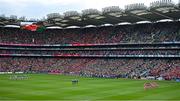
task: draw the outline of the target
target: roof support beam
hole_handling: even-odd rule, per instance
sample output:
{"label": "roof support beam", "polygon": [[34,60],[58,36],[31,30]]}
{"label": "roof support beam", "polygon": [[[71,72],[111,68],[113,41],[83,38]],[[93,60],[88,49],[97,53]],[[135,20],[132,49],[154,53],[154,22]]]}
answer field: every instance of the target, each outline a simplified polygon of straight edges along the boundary
{"label": "roof support beam", "polygon": [[145,21],[152,21],[146,18],[140,17],[134,14],[130,13],[128,13],[128,15],[139,19]]}
{"label": "roof support beam", "polygon": [[116,17],[108,15],[107,17],[111,18],[112,19],[116,20],[120,22],[126,22],[123,20],[121,20]]}
{"label": "roof support beam", "polygon": [[109,23],[101,20],[99,20],[92,18],[94,19],[89,19],[97,22],[99,22],[105,24]]}
{"label": "roof support beam", "polygon": [[153,13],[158,15],[162,17],[164,17],[168,19],[172,19],[173,21],[173,18],[165,15],[164,14],[153,11],[150,11]]}

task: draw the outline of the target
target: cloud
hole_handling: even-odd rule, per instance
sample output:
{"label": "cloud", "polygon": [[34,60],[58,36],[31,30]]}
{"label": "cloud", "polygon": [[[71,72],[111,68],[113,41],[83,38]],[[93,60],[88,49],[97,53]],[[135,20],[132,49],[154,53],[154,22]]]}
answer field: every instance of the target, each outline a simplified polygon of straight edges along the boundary
{"label": "cloud", "polygon": [[77,3],[83,0],[1,0],[0,2],[1,2],[17,5],[26,5],[34,3],[34,4],[47,5],[59,4],[62,5],[68,5],[73,3]]}

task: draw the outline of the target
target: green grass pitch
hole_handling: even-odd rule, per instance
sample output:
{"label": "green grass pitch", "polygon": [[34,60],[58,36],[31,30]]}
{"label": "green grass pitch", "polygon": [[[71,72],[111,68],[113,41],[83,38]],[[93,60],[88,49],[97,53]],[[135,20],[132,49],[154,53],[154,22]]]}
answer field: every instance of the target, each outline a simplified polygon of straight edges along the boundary
{"label": "green grass pitch", "polygon": [[[150,82],[151,81],[143,80],[121,79],[116,79],[94,78],[79,77],[71,76],[56,75],[44,74],[27,74],[30,78],[27,80],[9,80],[9,75],[0,75],[0,100],[139,100],[150,100],[148,101],[156,100],[167,101],[180,100],[180,83],[175,82],[171,81],[158,81],[156,82],[160,85],[157,89],[144,90],[142,85],[146,82]],[[73,79],[78,79],[79,83],[76,85],[72,85],[71,80]]]}

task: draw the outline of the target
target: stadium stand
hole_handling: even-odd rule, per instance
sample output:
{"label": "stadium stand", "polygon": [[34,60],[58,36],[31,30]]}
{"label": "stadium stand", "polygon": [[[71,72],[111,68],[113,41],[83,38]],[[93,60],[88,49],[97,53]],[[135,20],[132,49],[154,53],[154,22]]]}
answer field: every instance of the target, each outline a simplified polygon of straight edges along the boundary
{"label": "stadium stand", "polygon": [[45,32],[41,33],[26,31],[18,29],[12,28],[1,28],[1,33],[0,42],[3,43],[7,43],[12,44],[10,43],[17,44],[87,44],[116,43],[143,43],[164,42],[175,42],[180,40],[179,32],[179,28],[180,24],[179,22],[160,22],[162,23],[148,24],[130,25],[110,27],[92,28],[77,29],[57,30],[46,30]]}
{"label": "stadium stand", "polygon": [[[153,14],[157,9],[166,6],[174,6],[173,2],[169,5],[168,3],[164,4],[160,2],[151,3],[150,11],[145,12],[142,14],[135,14],[133,19],[129,15],[126,20],[123,16],[119,18],[133,23],[134,24],[126,25],[99,26],[89,28],[85,27],[77,28],[47,29],[40,33],[41,32],[23,30],[18,28],[14,28],[0,27],[0,72],[14,72],[37,73],[59,73],[63,74],[87,76],[91,77],[124,78],[138,78],[152,76],[156,78],[161,77],[166,80],[170,80],[180,78],[180,22],[176,19],[180,17],[173,14],[177,13],[180,15],[177,8],[168,8],[173,11],[174,9],[178,12],[166,12],[161,15],[159,11]],[[84,23],[88,23],[89,25],[98,21],[96,20],[92,23],[77,21],[72,20],[74,16],[78,17],[79,13],[75,11],[70,11],[65,13],[64,19],[59,13],[48,14],[47,27],[51,24],[57,25],[55,20],[62,18],[63,20],[71,19],[67,24],[72,25],[79,25],[84,26]],[[128,16],[128,13],[132,14],[134,10],[138,10],[147,9],[146,5],[140,4],[127,5],[125,10]],[[89,17],[93,13],[100,17],[102,17],[97,9],[85,9],[82,14],[83,17]],[[113,7],[108,7],[103,9],[103,15],[109,14],[110,11],[122,13],[122,10],[115,6]],[[134,23],[142,20],[149,19],[152,18],[150,23],[136,24]],[[155,21],[163,19],[166,18],[172,18],[175,20],[168,22],[157,22]],[[100,20],[103,22],[107,20],[114,24],[115,21],[109,18],[105,18]],[[58,25],[62,28],[67,26]],[[2,20],[8,20],[0,18]],[[95,24],[99,25],[99,23]]]}

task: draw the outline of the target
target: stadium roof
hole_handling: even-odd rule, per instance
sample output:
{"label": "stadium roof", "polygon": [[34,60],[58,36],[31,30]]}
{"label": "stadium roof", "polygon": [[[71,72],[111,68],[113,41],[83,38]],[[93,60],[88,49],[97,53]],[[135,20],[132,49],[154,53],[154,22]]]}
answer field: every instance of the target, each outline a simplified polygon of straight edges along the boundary
{"label": "stadium roof", "polygon": [[[171,0],[160,0],[162,1],[157,1],[150,3],[150,7],[148,7],[142,3],[139,3],[127,5],[126,4],[125,9],[122,9],[117,6],[114,6],[102,8],[102,11],[98,11],[97,9],[86,9],[81,11],[83,12],[80,13],[76,11],[68,11],[61,15],[58,13],[52,13],[47,15],[47,19],[41,20],[41,21],[45,22],[45,26],[51,27],[55,26],[57,27],[64,28],[72,26],[84,27],[90,25],[97,26],[101,26],[105,24],[116,25],[120,23],[128,22],[129,23],[134,23],[142,21],[155,22],[163,19],[178,20],[180,19],[180,7],[178,2],[178,4],[174,4]],[[22,18],[22,17],[18,19],[17,16],[13,15],[9,17],[4,17],[6,16],[2,15],[0,17],[0,26],[11,25],[16,25],[20,26],[20,22],[26,22],[25,18]],[[31,21],[37,22],[40,20],[32,20]]]}

